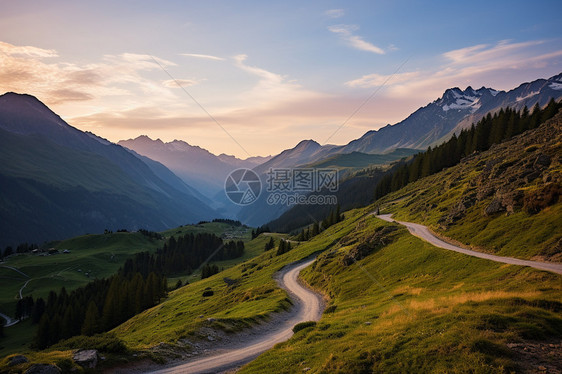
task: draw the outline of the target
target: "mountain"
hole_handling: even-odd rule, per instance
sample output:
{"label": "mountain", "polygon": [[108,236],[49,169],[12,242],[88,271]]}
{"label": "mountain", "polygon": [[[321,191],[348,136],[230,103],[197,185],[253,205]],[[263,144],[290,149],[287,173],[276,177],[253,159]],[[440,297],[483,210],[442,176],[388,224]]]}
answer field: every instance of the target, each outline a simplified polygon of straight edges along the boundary
{"label": "mountain", "polygon": [[[365,187],[376,183],[381,177],[383,173],[379,170],[362,170],[390,164],[402,158],[410,156],[418,152],[417,150],[407,149],[398,149],[383,155],[354,152],[347,154],[329,154],[330,150],[337,147],[332,145],[323,146],[312,140],[303,140],[293,148],[285,150],[268,161],[253,169],[260,177],[262,184],[262,193],[256,201],[250,205],[241,207],[237,214],[238,219],[250,225],[258,226],[282,216],[282,220],[271,223],[280,231],[288,231],[299,226],[298,222],[307,222],[310,217],[323,217],[334,206],[330,205],[317,206],[286,204],[273,204],[269,201],[271,194],[268,190],[269,185],[269,169],[289,170],[293,168],[337,170],[339,180],[338,191],[334,194],[347,210],[372,201],[372,191]],[[350,182],[345,180],[351,173],[355,173],[355,179]],[[313,195],[323,195],[323,191],[315,191]],[[288,195],[293,195],[295,191],[286,191]],[[292,222],[287,224],[287,219]],[[292,213],[285,215],[288,211]]]}
{"label": "mountain", "polygon": [[547,79],[539,79],[529,83],[524,83],[512,90],[505,92],[483,87],[477,90],[469,86],[464,91],[456,87],[446,90],[442,97],[417,110],[404,120],[394,125],[388,125],[378,130],[369,131],[360,138],[353,141],[346,145],[331,150],[338,153],[349,153],[354,151],[368,153],[382,153],[395,148],[411,148],[424,149],[449,138],[453,132],[458,132],[476,122],[487,114],[509,106],[514,109],[520,109],[526,105],[529,109],[537,103],[541,106],[546,105],[551,98],[558,100],[562,97],[562,73]]}
{"label": "mountain", "polygon": [[154,140],[145,135],[132,139],[119,141],[118,144],[132,150],[141,155],[146,156],[165,165],[185,182],[200,191],[212,200],[218,192],[223,193],[224,183],[229,173],[238,168],[254,168],[262,162],[268,161],[270,157],[254,157],[243,160],[224,154],[217,156],[200,147],[191,145],[183,141],[177,140],[165,143],[158,139]]}
{"label": "mountain", "polygon": [[264,163],[270,160],[273,156],[253,156],[243,160],[231,155],[227,155],[223,153],[217,156],[221,161],[226,163],[235,167],[242,168],[252,168]]}
{"label": "mountain", "polygon": [[283,151],[266,162],[258,166],[254,170],[261,175],[271,168],[288,168],[300,165],[309,164],[312,160],[316,160],[320,152],[330,149],[333,146],[322,146],[314,140],[303,140],[294,147]]}
{"label": "mountain", "polygon": [[153,161],[143,160],[121,146],[109,142],[90,133],[85,133],[69,125],[33,96],[8,93],[0,96],[0,223],[0,245],[15,244],[19,242],[37,242],[87,233],[119,228],[158,230],[211,218],[215,215],[212,209],[198,198],[196,192],[163,166]]}

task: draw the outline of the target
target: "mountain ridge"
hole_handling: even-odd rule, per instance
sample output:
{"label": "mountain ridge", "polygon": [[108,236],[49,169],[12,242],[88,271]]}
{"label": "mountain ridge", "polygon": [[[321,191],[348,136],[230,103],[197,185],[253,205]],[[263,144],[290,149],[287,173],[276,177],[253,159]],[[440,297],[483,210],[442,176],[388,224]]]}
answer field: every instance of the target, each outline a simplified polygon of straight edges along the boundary
{"label": "mountain ridge", "polygon": [[2,203],[0,207],[1,227],[1,245],[12,245],[24,242],[42,242],[68,236],[119,228],[157,230],[210,218],[215,215],[208,205],[196,197],[194,190],[174,176],[166,167],[151,160],[143,160],[122,147],[90,133],[83,132],[69,125],[34,96],[11,93],[0,96],[0,170]]}

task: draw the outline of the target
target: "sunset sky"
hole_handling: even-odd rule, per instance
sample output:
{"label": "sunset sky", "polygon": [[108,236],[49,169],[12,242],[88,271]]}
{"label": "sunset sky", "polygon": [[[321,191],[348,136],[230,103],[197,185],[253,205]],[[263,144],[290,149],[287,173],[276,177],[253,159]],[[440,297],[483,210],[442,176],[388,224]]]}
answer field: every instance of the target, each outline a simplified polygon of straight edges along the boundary
{"label": "sunset sky", "polygon": [[562,3],[558,1],[277,1],[0,1],[0,94],[10,91],[35,95],[73,126],[116,142],[143,134],[166,141],[180,139],[207,149],[216,154],[225,153],[242,157],[276,154],[306,138],[322,143],[344,144],[370,130],[398,122],[418,108],[438,98],[449,87],[484,86],[506,90],[526,81],[553,76],[562,72]]}

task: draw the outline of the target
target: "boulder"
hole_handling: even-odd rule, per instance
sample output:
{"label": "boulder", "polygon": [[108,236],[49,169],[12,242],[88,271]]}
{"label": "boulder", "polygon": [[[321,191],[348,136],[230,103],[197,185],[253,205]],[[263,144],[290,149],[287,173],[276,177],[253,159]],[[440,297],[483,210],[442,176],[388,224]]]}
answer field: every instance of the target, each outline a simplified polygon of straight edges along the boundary
{"label": "boulder", "polygon": [[29,362],[29,361],[26,356],[21,355],[17,355],[9,358],[8,366],[13,366]]}
{"label": "boulder", "polygon": [[77,364],[83,367],[92,369],[96,367],[98,363],[99,357],[97,350],[80,350],[75,352],[73,358],[76,363]]}
{"label": "boulder", "polygon": [[25,371],[25,374],[60,374],[62,373],[61,369],[54,365],[46,364],[35,364],[31,366]]}
{"label": "boulder", "polygon": [[490,203],[485,209],[485,213],[488,217],[497,213],[504,212],[505,208],[502,204],[502,200],[499,198],[494,198]]}

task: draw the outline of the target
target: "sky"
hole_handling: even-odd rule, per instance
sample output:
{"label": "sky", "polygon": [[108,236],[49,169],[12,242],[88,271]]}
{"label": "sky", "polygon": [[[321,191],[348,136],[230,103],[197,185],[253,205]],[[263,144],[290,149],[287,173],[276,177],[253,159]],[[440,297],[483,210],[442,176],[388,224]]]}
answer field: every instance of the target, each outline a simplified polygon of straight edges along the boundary
{"label": "sky", "polygon": [[10,91],[34,95],[74,127],[91,132],[114,142],[145,135],[165,141],[182,140],[217,154],[226,153],[243,158],[276,154],[295,145],[302,139],[312,139],[322,144],[345,144],[369,131],[401,121],[417,109],[439,98],[448,87],[489,87],[500,90],[509,90],[525,82],[562,73],[562,3],[558,1],[340,1],[73,1],[27,1],[0,0],[0,94]]}

